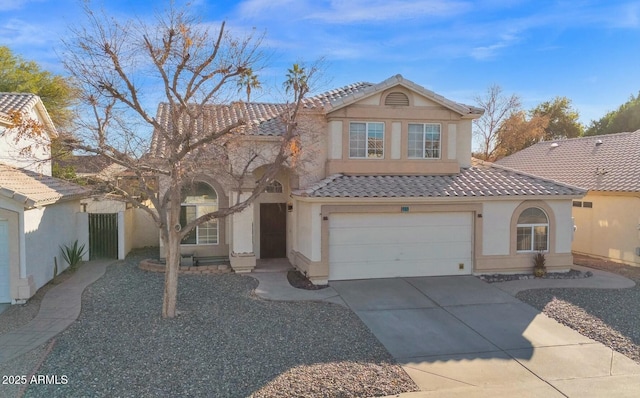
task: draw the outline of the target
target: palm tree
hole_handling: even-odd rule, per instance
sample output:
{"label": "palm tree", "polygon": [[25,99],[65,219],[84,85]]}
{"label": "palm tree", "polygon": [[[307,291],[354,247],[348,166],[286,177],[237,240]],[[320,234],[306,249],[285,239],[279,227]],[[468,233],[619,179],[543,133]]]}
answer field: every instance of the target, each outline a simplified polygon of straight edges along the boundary
{"label": "palm tree", "polygon": [[257,89],[261,88],[261,84],[257,76],[253,72],[252,68],[248,68],[241,76],[238,82],[238,92],[239,92],[245,89],[247,96],[247,103],[251,102],[250,101],[250,97],[252,89]]}
{"label": "palm tree", "polygon": [[297,103],[299,97],[306,95],[309,89],[308,82],[309,77],[305,68],[300,66],[298,63],[295,63],[292,68],[288,69],[287,78],[284,84],[285,89],[287,94],[292,91],[294,95],[294,103]]}

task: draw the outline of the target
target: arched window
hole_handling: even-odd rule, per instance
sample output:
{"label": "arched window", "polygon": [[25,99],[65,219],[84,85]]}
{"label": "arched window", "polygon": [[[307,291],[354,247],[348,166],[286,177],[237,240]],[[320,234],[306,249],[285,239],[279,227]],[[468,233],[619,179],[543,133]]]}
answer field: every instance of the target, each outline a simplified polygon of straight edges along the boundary
{"label": "arched window", "polygon": [[277,180],[273,180],[266,186],[265,191],[267,193],[281,193],[283,192],[283,188],[282,184],[278,181]]}
{"label": "arched window", "polygon": [[517,219],[517,252],[547,251],[549,246],[548,242],[549,238],[549,223],[547,215],[542,209],[536,207],[532,207],[524,210]]}
{"label": "arched window", "polygon": [[[216,192],[212,187],[205,183],[201,182],[196,182],[183,188],[182,193],[182,199],[180,219],[181,227],[201,216],[218,210],[218,197]],[[189,232],[182,241],[183,244],[218,244],[218,220],[215,219],[201,224]]]}

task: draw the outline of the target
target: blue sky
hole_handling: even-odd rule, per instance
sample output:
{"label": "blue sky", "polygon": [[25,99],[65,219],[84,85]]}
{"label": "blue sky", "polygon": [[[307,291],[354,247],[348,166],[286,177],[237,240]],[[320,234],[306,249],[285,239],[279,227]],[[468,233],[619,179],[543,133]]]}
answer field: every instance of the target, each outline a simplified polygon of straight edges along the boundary
{"label": "blue sky", "polygon": [[[217,1],[195,0],[192,5],[205,22],[216,24],[225,19],[233,32],[244,33],[254,27],[266,34],[264,45],[270,55],[267,68],[261,71],[265,86],[274,85],[286,72],[286,68],[296,61],[311,62],[321,57],[326,59],[322,91],[360,81],[376,83],[398,73],[410,80],[455,101],[472,104],[474,96],[483,94],[490,85],[499,84],[507,94],[514,93],[521,96],[525,110],[556,96],[567,96],[579,112],[583,123],[599,118],[640,92],[640,1],[526,0],[380,0],[269,0]],[[57,55],[61,51],[60,40],[68,35],[68,26],[84,19],[79,0],[0,0],[0,44],[7,45],[16,53],[55,73],[65,74]],[[151,18],[162,2],[141,0],[110,0],[94,4],[122,17]],[[254,99],[268,101],[270,94],[264,93]]]}

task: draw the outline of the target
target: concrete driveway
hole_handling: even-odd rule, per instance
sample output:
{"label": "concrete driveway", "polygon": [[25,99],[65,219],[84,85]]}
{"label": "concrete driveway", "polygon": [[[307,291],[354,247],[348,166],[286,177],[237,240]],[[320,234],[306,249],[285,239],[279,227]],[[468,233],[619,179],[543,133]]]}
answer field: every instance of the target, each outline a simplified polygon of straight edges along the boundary
{"label": "concrete driveway", "polygon": [[640,390],[640,366],[633,361],[553,320],[501,290],[472,276],[456,276],[337,281],[330,283],[345,302],[364,322],[419,386],[422,391],[400,395],[408,397],[504,396],[535,397],[599,397],[604,396],[637,397]]}

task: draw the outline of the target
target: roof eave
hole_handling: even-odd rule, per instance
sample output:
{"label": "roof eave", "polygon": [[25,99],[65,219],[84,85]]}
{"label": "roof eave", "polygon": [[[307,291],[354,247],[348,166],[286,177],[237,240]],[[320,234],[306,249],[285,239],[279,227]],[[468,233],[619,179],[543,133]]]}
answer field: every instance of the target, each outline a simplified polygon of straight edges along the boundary
{"label": "roof eave", "polygon": [[387,79],[380,83],[368,87],[349,96],[341,98],[331,101],[330,106],[325,108],[327,113],[330,113],[350,105],[358,101],[374,95],[377,93],[399,85],[424,96],[430,99],[440,105],[460,115],[466,119],[475,119],[483,115],[474,113],[472,109],[454,102],[413,82],[404,78],[402,75],[398,74]]}
{"label": "roof eave", "polygon": [[570,200],[583,198],[585,194],[527,195],[505,195],[485,196],[481,195],[455,196],[417,196],[395,197],[324,197],[310,196],[294,192],[290,195],[298,200],[306,202],[313,202],[317,203],[324,202],[381,202],[407,205],[405,204],[428,202],[449,202],[453,200],[463,202],[476,202],[494,201],[517,200]]}

